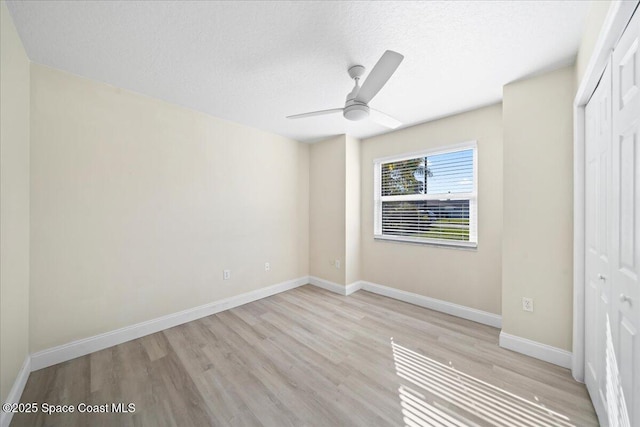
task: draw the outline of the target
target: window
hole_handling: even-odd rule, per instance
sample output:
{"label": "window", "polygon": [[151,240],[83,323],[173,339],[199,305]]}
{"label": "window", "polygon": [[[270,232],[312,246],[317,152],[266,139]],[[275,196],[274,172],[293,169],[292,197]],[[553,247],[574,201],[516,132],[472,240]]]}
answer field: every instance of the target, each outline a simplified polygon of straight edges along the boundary
{"label": "window", "polygon": [[375,201],[374,218],[374,238],[379,239],[394,240],[443,245],[473,247],[477,247],[477,143],[473,141],[450,147],[376,160],[374,162]]}

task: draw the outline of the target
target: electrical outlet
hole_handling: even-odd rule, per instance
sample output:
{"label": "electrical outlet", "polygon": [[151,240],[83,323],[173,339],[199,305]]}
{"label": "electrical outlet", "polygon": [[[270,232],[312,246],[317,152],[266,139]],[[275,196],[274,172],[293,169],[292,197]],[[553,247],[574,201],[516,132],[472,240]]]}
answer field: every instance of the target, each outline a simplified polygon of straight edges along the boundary
{"label": "electrical outlet", "polygon": [[223,270],[223,280],[229,280],[231,277],[231,270]]}
{"label": "electrical outlet", "polygon": [[533,312],[534,310],[533,299],[531,298],[522,297],[522,309],[525,311]]}
{"label": "electrical outlet", "polygon": [[340,269],[340,260],[336,259],[335,262],[335,267],[338,269]]}
{"label": "electrical outlet", "polygon": [[270,264],[269,262],[265,262],[265,267],[264,265],[265,271],[270,271]]}

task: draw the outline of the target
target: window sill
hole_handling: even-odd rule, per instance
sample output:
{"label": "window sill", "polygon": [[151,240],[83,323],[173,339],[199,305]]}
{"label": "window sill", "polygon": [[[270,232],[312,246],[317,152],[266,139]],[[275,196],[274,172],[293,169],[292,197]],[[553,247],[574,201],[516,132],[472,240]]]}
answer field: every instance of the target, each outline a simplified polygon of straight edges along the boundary
{"label": "window sill", "polygon": [[451,241],[436,239],[427,239],[398,236],[380,235],[374,235],[374,240],[386,241],[390,242],[403,243],[431,246],[454,249],[477,250],[477,243],[473,242]]}

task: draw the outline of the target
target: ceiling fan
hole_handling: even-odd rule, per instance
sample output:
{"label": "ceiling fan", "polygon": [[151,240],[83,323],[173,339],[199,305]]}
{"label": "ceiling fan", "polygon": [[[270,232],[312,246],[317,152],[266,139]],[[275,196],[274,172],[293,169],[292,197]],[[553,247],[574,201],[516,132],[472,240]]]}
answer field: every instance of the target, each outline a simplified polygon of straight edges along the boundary
{"label": "ceiling fan", "polygon": [[297,119],[315,116],[331,114],[341,112],[346,119],[356,121],[369,117],[375,122],[386,127],[394,129],[401,125],[401,122],[379,111],[369,107],[369,103],[388,81],[403,60],[404,56],[388,49],[377,62],[362,85],[359,85],[360,77],[365,73],[365,67],[361,65],[356,65],[349,68],[348,71],[350,77],[355,80],[355,85],[353,89],[347,96],[344,108],[337,108],[287,116],[288,119]]}

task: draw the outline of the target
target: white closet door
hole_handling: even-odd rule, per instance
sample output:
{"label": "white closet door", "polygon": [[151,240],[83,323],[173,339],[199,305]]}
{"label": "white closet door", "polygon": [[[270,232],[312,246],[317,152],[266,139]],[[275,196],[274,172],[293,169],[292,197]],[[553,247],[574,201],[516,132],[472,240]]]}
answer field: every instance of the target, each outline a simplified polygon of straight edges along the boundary
{"label": "white closet door", "polygon": [[612,134],[611,111],[611,67],[609,64],[603,75],[585,110],[586,137],[586,187],[585,202],[586,206],[585,297],[585,381],[595,408],[600,418],[606,418],[606,368],[605,364],[606,336],[606,318],[609,307],[610,293],[610,285],[606,279],[609,274],[610,264],[611,230],[609,224],[611,217],[611,138]]}
{"label": "white closet door", "polygon": [[617,365],[611,365],[611,380],[607,387],[610,425],[640,426],[640,223],[640,54],[639,50],[640,26],[640,13],[636,12],[615,49],[612,58],[613,70],[613,102],[612,191],[613,201],[612,205],[611,298],[610,317],[612,333],[613,356],[617,361]]}

